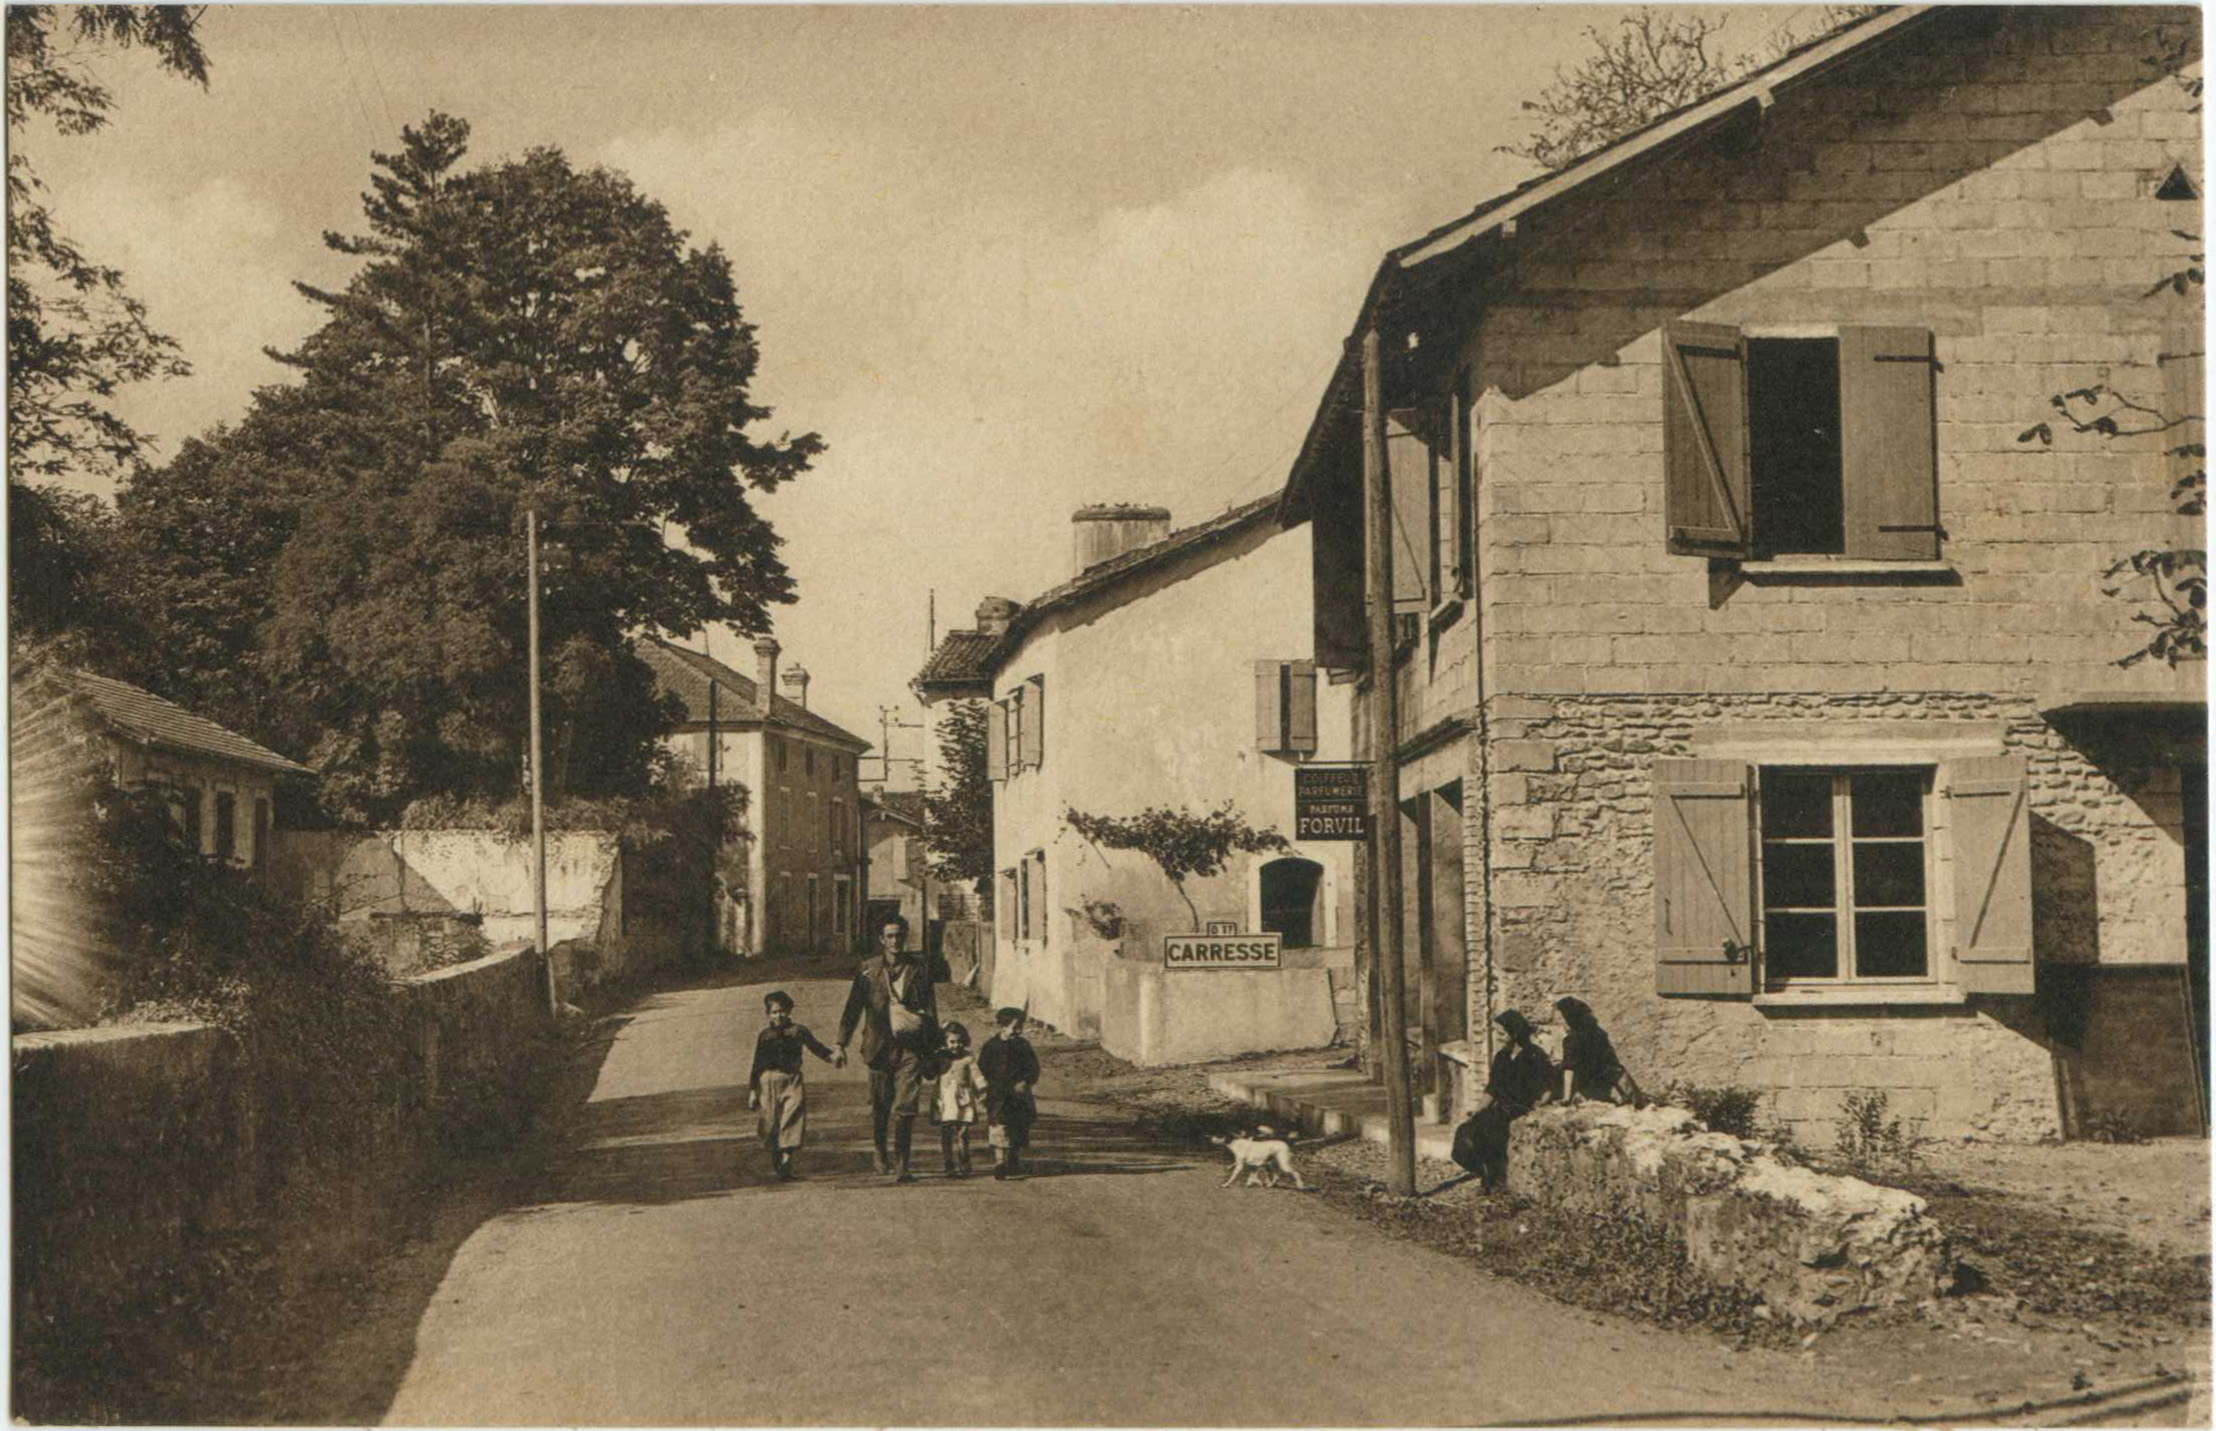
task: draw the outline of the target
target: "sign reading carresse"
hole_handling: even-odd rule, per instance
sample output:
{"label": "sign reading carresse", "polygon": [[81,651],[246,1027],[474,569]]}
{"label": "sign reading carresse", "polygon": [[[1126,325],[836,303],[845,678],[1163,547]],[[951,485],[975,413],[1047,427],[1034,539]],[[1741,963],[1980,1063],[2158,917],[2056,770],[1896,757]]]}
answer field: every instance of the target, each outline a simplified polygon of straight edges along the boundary
{"label": "sign reading carresse", "polygon": [[1278,969],[1281,961],[1281,936],[1275,932],[1239,934],[1181,934],[1164,936],[1165,969]]}
{"label": "sign reading carresse", "polygon": [[1357,766],[1298,767],[1294,770],[1295,836],[1296,841],[1361,841],[1368,836],[1368,769]]}

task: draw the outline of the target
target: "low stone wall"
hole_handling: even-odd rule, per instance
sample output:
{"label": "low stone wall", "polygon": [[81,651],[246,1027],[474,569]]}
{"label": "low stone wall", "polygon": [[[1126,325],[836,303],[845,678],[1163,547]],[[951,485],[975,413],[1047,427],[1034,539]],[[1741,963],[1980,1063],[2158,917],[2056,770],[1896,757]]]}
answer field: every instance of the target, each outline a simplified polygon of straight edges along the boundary
{"label": "low stone wall", "polygon": [[1102,1047],[1141,1066],[1200,1062],[1252,1052],[1329,1046],[1338,1033],[1330,971],[1323,967],[1264,970],[1167,970],[1158,963],[1111,958],[1105,961],[1105,992],[1101,1023]]}
{"label": "low stone wall", "polygon": [[17,1328],[67,1325],[84,1310],[125,1300],[144,1270],[173,1262],[196,1233],[248,1224],[260,1214],[252,1110],[243,1050],[226,1031],[202,1023],[27,1034],[13,1038],[14,1286]]}
{"label": "low stone wall", "polygon": [[320,1221],[297,1241],[310,1257],[342,1257],[372,1234],[401,1190],[422,1178],[446,1137],[513,1125],[541,1042],[551,1029],[541,959],[527,951],[491,957],[403,982],[395,991],[408,1010],[417,1068],[386,1126],[364,1131],[369,1148],[343,1187],[320,1186],[298,1198],[291,1169],[267,1166],[256,1132],[263,1103],[250,1059],[229,1032],[199,1023],[103,1028],[23,1035],[13,1038],[14,1288],[17,1316],[60,1331],[132,1301],[185,1257],[198,1237],[275,1221],[297,1204],[317,1207]]}
{"label": "low stone wall", "polygon": [[1766,1145],[1706,1130],[1683,1109],[1584,1104],[1540,1107],[1514,1124],[1510,1145],[1509,1187],[1535,1201],[1593,1214],[1629,1212],[1683,1236],[1693,1269],[1714,1284],[1755,1293],[1777,1314],[1802,1322],[1827,1322],[1845,1312],[1919,1302],[1939,1294],[1950,1283],[1954,1265],[1945,1239],[1914,1195],[1782,1163]]}

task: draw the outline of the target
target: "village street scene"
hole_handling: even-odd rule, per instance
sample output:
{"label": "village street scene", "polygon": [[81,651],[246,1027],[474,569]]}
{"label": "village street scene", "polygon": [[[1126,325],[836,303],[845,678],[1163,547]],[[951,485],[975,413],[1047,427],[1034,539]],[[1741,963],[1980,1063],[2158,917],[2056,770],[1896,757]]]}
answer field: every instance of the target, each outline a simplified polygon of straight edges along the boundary
{"label": "village street scene", "polygon": [[2199,11],[2162,6],[231,7],[8,7],[9,825],[12,1197],[9,1415],[32,1425],[2211,1425],[2203,76]]}

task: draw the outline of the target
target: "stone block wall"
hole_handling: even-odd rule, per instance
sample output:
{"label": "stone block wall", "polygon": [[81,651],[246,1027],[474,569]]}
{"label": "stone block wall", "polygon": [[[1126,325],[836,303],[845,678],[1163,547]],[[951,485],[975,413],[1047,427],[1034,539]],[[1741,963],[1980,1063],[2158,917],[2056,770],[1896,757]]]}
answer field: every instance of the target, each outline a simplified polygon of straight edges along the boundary
{"label": "stone block wall", "polygon": [[[1771,1092],[1765,1112],[1813,1143],[1830,1142],[1842,1097],[1856,1090],[1885,1091],[1893,1113],[1924,1133],[2033,1137],[2062,1131],[2056,1064],[2080,1053],[2054,1034],[2057,1003],[2074,986],[2057,975],[2031,997],[1983,997],[1947,1006],[1768,1007],[1749,1001],[1660,997],[1655,988],[1652,764],[1657,758],[1700,754],[1705,731],[1820,722],[1831,731],[1976,729],[2026,756],[2031,772],[2035,954],[2039,967],[2184,963],[2183,854],[2177,827],[2175,750],[2147,739],[2068,738],[2018,698],[1903,693],[1796,695],[1504,696],[1490,704],[1495,1006],[1517,1006],[1545,1025],[1555,998],[1572,993],[1592,1004],[1633,1073],[1652,1091],[1674,1082],[1753,1085]],[[2171,1066],[2156,1086],[2191,1117],[2190,1067]],[[1473,975],[1472,1010],[1483,1008],[1482,970]]]}
{"label": "stone block wall", "polygon": [[[1533,217],[1509,240],[1460,357],[1480,398],[1474,429],[1489,693],[2012,691],[2164,683],[2161,669],[2118,672],[2111,663],[2143,640],[2132,600],[2102,594],[2104,570],[2121,555],[2150,545],[2201,545],[2199,520],[2173,514],[2165,434],[2108,442],[2060,433],[2051,447],[2017,439],[2052,413],[2049,395],[2099,382],[2160,403],[2167,378],[2159,359],[2202,326],[2201,291],[2148,293],[2199,247],[2200,206],[2153,197],[2175,167],[2202,173],[2194,98],[2140,60],[2186,42],[2198,76],[2198,18],[2190,9],[1967,6],[1718,136]],[[1933,330],[1941,570],[1915,579],[1783,580],[1664,550],[1662,324],[1680,318],[1819,333],[1839,324],[1905,325]]]}

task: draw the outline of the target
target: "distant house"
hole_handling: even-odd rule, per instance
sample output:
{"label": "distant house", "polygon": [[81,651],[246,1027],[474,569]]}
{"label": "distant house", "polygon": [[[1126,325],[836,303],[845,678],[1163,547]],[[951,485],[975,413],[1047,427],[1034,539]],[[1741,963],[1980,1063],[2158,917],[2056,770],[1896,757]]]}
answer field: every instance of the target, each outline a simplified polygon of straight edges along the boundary
{"label": "distant house", "polygon": [[886,916],[896,914],[905,919],[918,940],[924,937],[924,882],[928,856],[923,845],[924,805],[920,791],[879,791],[863,798],[864,830],[868,860],[865,933],[879,925]]}
{"label": "distant house", "polygon": [[[1223,875],[1189,884],[1194,911],[1144,855],[1098,851],[1066,826],[1066,810],[1128,817],[1156,805],[1205,811],[1229,800],[1252,822],[1292,835],[1294,767],[1347,752],[1347,696],[1321,682],[1311,657],[1309,532],[1279,527],[1274,495],[1173,533],[1167,509],[1094,505],[1073,515],[1074,574],[1027,605],[990,597],[977,608],[977,628],[948,632],[914,683],[927,705],[963,697],[990,701],[988,759],[994,788],[995,918],[990,996],[997,1004],[1028,1004],[1034,1016],[1138,1061],[1158,1063],[1331,1042],[1343,994],[1351,1015],[1353,843],[1298,845],[1284,854],[1238,855]],[[1283,969],[1167,971],[1164,936],[1209,931],[1278,934]]]}
{"label": "distant house", "polygon": [[779,644],[767,635],[756,640],[757,673],[749,677],[705,655],[650,636],[636,647],[655,674],[658,688],[681,699],[685,719],[666,742],[706,780],[735,781],[749,790],[743,838],[724,862],[720,946],[738,954],[854,949],[860,924],[862,840],[857,760],[870,744],[806,708],[809,672],[795,664],[782,674],[789,696],[777,694]]}
{"label": "distant house", "polygon": [[272,844],[275,786],[281,776],[314,776],[314,771],[214,722],[129,683],[70,668],[52,667],[19,676],[11,691],[11,735],[16,748],[18,797],[25,779],[22,757],[51,739],[90,739],[103,749],[117,784],[125,788],[155,787],[166,793],[174,820],[203,856],[243,867],[266,869]]}
{"label": "distant house", "polygon": [[[2118,1124],[2156,1133],[2200,1130],[2208,1064],[2206,665],[2116,664],[2145,638],[2106,568],[2139,548],[2205,546],[2201,518],[2178,511],[2179,442],[2200,443],[2204,309],[2199,285],[2164,278],[2200,263],[2200,16],[2185,7],[1888,7],[1384,256],[1287,482],[1284,518],[1315,530],[1317,661],[1369,683],[1365,469],[1391,486],[1395,730],[1356,729],[1357,747],[1395,750],[1408,832],[1439,855],[1428,881],[1404,880],[1407,986],[1428,1048],[1487,1042],[1504,1006],[1547,1020],[1562,994],[1589,1002],[1643,1081],[1758,1087],[1768,1115],[1827,1140],[1851,1095],[1876,1093],[1926,1133],[2035,1137]],[[2056,421],[2049,396],[2097,383],[2181,419],[2179,428],[2105,442]],[[1474,1096],[1483,1059],[1419,1066],[1419,1084]]]}

